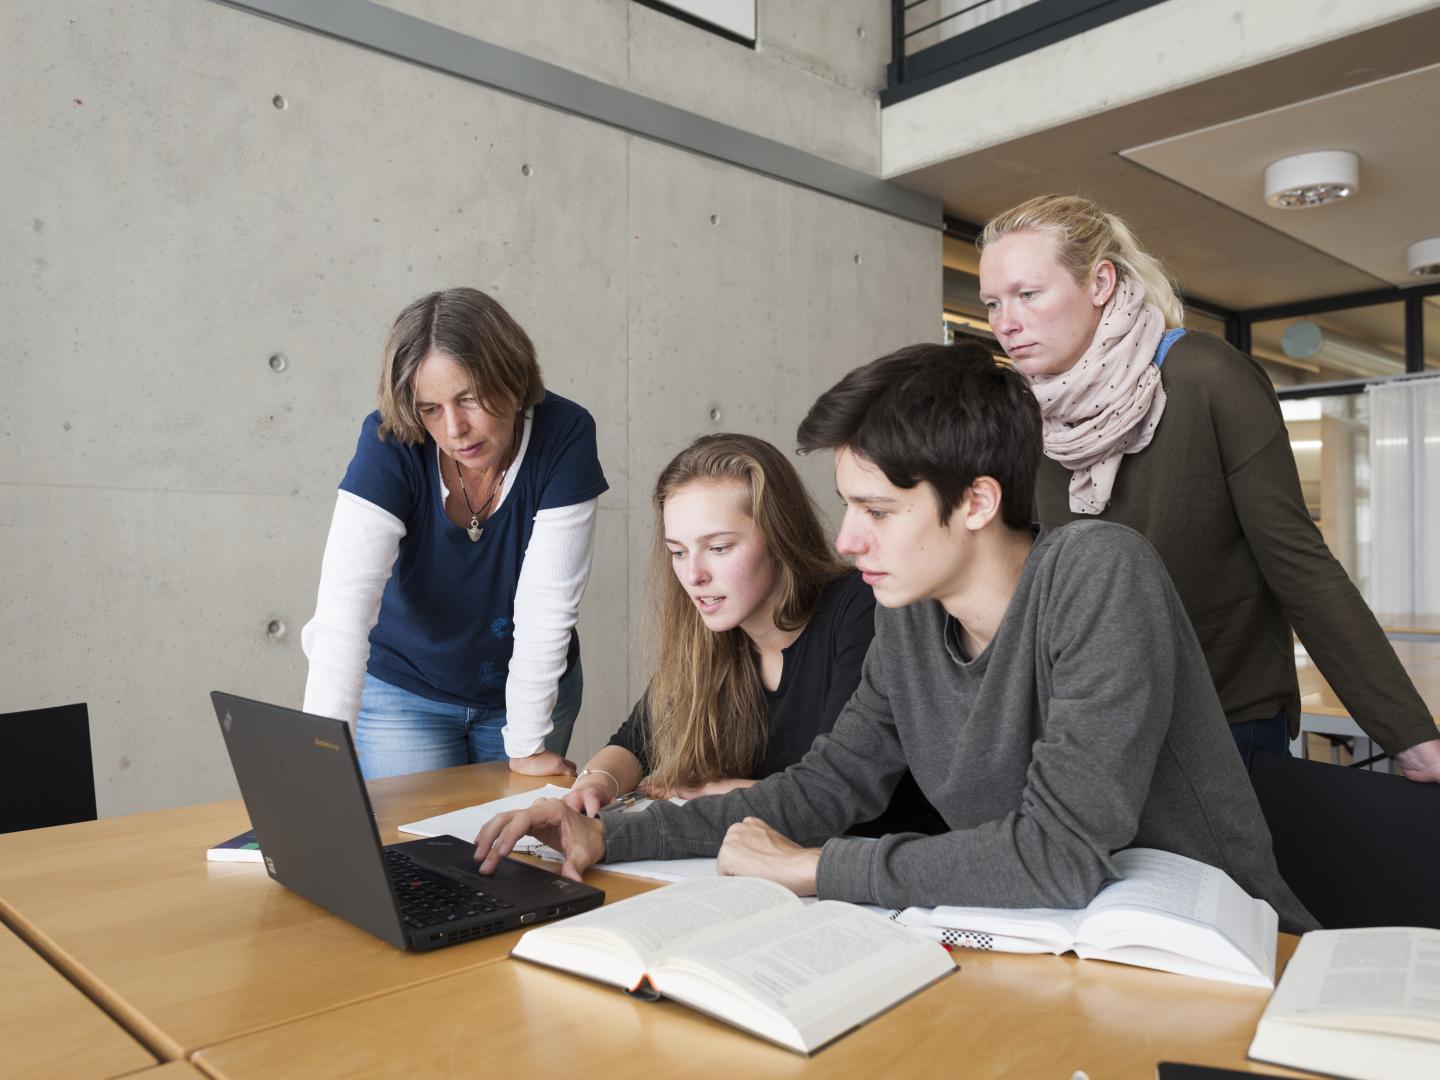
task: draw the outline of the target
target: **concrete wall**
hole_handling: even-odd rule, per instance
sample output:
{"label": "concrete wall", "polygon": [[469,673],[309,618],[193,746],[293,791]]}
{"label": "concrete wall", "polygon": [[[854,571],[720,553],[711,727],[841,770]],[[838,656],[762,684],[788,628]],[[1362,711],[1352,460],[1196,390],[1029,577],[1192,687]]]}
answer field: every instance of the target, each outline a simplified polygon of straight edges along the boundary
{"label": "concrete wall", "polygon": [[[0,10],[0,74],[9,116],[0,133],[0,290],[8,328],[0,343],[0,712],[76,700],[89,702],[100,813],[107,815],[226,797],[235,790],[206,696],[213,687],[298,705],[305,672],[298,631],[310,614],[334,492],[373,396],[383,332],[404,303],[433,288],[470,283],[498,295],[536,339],[548,384],[594,412],[611,491],[602,499],[596,566],[580,619],[588,692],[572,750],[583,758],[609,735],[639,688],[628,641],[645,568],[649,485],[662,463],[694,433],[725,428],[753,431],[788,447],[806,405],[846,369],[900,343],[938,336],[940,239],[938,233],[344,44],[201,0],[57,4],[28,0]],[[762,48],[754,52],[623,0],[517,0],[486,5],[414,0],[409,12],[859,166],[878,163],[877,54],[883,58],[884,2],[761,5]],[[827,462],[803,466],[826,508],[834,504]]]}

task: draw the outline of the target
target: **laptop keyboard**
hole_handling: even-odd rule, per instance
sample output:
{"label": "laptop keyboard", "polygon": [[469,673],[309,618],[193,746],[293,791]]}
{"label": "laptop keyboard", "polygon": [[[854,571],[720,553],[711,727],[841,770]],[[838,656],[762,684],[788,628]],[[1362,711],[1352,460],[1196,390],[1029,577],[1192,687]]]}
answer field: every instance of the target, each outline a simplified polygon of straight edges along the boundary
{"label": "laptop keyboard", "polygon": [[418,929],[510,909],[513,905],[494,896],[433,873],[417,863],[405,853],[386,848],[383,852],[388,873],[405,923],[412,928]]}

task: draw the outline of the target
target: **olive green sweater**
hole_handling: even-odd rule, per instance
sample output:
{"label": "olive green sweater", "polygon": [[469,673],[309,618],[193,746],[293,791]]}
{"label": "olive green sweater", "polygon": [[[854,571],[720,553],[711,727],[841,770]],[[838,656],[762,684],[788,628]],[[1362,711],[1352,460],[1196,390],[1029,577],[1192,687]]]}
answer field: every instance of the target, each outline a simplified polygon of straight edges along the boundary
{"label": "olive green sweater", "polygon": [[[1283,708],[1297,732],[1300,708],[1290,624],[1354,719],[1391,754],[1437,736],[1436,727],[1369,608],[1324,543],[1305,506],[1287,432],[1271,382],[1257,363],[1211,335],[1190,331],[1173,344],[1160,369],[1168,403],[1150,446],[1123,459],[1108,509],[1098,518],[1130,526],[1149,538],[1169,572],[1200,641],[1226,717],[1231,724],[1273,717]],[[1038,519],[1049,528],[1086,517],[1069,511],[1069,470],[1043,457],[1037,481]]]}

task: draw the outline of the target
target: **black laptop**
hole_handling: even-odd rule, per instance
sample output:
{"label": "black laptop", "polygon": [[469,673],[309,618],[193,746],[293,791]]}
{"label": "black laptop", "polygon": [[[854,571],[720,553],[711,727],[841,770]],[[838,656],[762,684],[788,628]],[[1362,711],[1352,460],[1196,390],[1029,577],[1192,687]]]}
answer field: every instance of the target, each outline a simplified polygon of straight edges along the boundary
{"label": "black laptop", "polygon": [[446,835],[382,847],[348,724],[214,691],[212,699],[236,776],[269,877],[316,904],[402,949],[424,951],[582,912],[601,905],[604,892],[519,861],[502,859],[491,877],[475,872],[473,842]]}

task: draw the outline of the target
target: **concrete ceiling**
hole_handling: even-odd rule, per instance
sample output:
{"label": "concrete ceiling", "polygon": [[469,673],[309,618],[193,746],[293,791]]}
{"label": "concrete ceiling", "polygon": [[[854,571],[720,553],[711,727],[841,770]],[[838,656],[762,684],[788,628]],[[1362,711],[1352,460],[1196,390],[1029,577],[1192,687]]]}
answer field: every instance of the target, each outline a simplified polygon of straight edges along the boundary
{"label": "concrete ceiling", "polygon": [[[1359,34],[896,177],[897,182],[942,197],[948,214],[977,223],[1025,198],[1049,191],[1080,192],[1121,213],[1175,272],[1185,293],[1239,311],[1414,282],[1403,266],[1404,245],[1440,231],[1440,8]],[[1347,204],[1305,211],[1274,211],[1263,205],[1263,167],[1279,157],[1312,149],[1353,149],[1362,156],[1360,193]],[[946,261],[959,266],[965,254],[957,250]]]}
{"label": "concrete ceiling", "polygon": [[[1435,170],[1440,164],[1440,64],[1124,151],[1123,157],[1313,248],[1333,255],[1377,279],[1402,287],[1416,282],[1405,265],[1405,248],[1414,241],[1440,234],[1440,187]],[[1357,193],[1344,203],[1304,210],[1278,210],[1265,204],[1260,178],[1269,163],[1296,153],[1341,148],[1360,156],[1361,180]]]}

